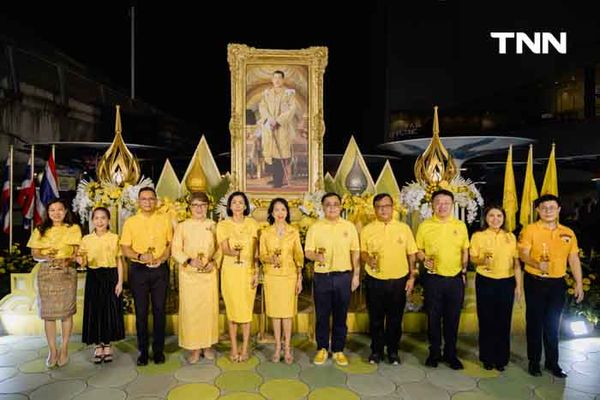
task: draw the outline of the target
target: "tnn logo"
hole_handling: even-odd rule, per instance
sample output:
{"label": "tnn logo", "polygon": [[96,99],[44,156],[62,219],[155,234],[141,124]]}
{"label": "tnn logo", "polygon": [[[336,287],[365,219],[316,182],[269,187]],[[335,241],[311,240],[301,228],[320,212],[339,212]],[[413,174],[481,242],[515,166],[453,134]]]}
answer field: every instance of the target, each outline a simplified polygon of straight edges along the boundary
{"label": "tnn logo", "polygon": [[516,45],[516,54],[523,54],[523,49],[524,45],[528,47],[531,52],[535,54],[548,54],[550,44],[560,54],[567,54],[567,32],[560,32],[558,41],[552,33],[546,32],[535,32],[532,40],[525,32],[490,32],[490,36],[495,39],[498,39],[499,45],[498,50],[500,54],[507,54],[507,43],[508,39],[515,39]]}

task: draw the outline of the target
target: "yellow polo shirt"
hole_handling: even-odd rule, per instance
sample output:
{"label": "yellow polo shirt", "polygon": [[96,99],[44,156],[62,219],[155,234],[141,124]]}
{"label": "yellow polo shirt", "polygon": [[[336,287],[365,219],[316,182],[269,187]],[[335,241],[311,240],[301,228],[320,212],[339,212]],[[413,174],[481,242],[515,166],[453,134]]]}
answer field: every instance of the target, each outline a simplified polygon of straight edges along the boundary
{"label": "yellow polo shirt", "polygon": [[33,249],[41,249],[42,254],[48,254],[48,250],[52,249],[57,250],[56,258],[67,258],[73,255],[75,246],[79,246],[81,239],[81,230],[79,226],[75,224],[71,225],[63,225],[50,227],[42,237],[37,227],[34,229],[30,238],[26,246]]}
{"label": "yellow polo shirt", "polygon": [[351,222],[339,218],[334,222],[324,219],[318,221],[311,225],[307,232],[305,244],[305,251],[311,251],[316,252],[320,248],[325,249],[325,262],[322,266],[317,262],[314,263],[314,273],[340,272],[352,270],[351,251],[360,251],[359,240],[358,234],[355,227]]}
{"label": "yellow polo shirt", "polygon": [[[569,228],[560,224],[554,229],[547,228],[541,221],[525,226],[520,233],[518,247],[525,250],[529,248],[531,257],[535,260],[540,260],[544,242],[546,245],[550,261],[549,271],[546,277],[557,278],[563,277],[566,273],[567,262],[569,254],[578,254],[579,250],[577,240],[573,231]],[[525,270],[531,274],[541,276],[542,274],[540,270],[525,263]]]}
{"label": "yellow polo shirt", "polygon": [[419,226],[417,231],[416,240],[417,247],[427,255],[435,254],[436,264],[435,268],[436,274],[444,276],[453,276],[459,274],[462,269],[462,251],[469,248],[469,242],[467,229],[465,223],[453,217],[443,222],[435,216],[422,222]]}
{"label": "yellow polo shirt", "polygon": [[164,214],[159,214],[155,212],[148,217],[141,212],[128,218],[124,223],[120,243],[120,245],[131,246],[134,251],[138,253],[146,253],[150,247],[154,248],[153,254],[154,258],[159,258],[172,240],[173,232],[173,227],[170,218]]}
{"label": "yellow polo shirt", "polygon": [[361,251],[369,253],[378,252],[378,270],[373,270],[367,263],[365,267],[367,273],[377,279],[396,279],[401,278],[407,275],[409,271],[409,267],[407,256],[418,252],[414,237],[410,228],[407,224],[401,222],[396,220],[392,220],[387,223],[376,220],[363,228],[360,234]]}
{"label": "yellow polo shirt", "polygon": [[493,255],[490,264],[486,266],[485,264],[477,265],[477,273],[490,278],[497,279],[508,278],[514,276],[514,259],[518,257],[516,237],[512,233],[501,230],[497,233],[490,229],[486,229],[485,231],[477,232],[472,235],[470,246],[470,256],[478,258],[484,256],[488,249]]}
{"label": "yellow polo shirt", "polygon": [[88,268],[109,267],[117,267],[117,258],[121,253],[119,243],[119,238],[117,234],[111,232],[107,232],[100,236],[93,232],[84,236],[81,242],[80,249],[87,252],[86,256],[88,263]]}

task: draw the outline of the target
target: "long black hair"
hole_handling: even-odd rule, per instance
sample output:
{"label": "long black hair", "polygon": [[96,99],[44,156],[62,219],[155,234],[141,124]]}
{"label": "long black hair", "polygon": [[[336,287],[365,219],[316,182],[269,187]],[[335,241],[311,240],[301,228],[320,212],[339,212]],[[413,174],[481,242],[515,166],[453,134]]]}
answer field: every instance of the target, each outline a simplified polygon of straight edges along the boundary
{"label": "long black hair", "polygon": [[46,214],[44,217],[43,221],[37,228],[42,238],[46,232],[54,225],[48,214],[50,206],[54,204],[58,203],[62,204],[65,209],[65,216],[63,222],[65,225],[70,226],[77,223],[76,219],[74,215],[68,206],[66,200],[61,198],[57,198],[50,201],[46,204]]}
{"label": "long black hair", "polygon": [[273,216],[274,207],[276,203],[281,203],[285,208],[287,212],[287,214],[285,220],[289,225],[290,221],[290,212],[288,202],[283,198],[275,198],[271,200],[268,210],[268,213],[267,220],[270,225],[274,225],[275,219]]}

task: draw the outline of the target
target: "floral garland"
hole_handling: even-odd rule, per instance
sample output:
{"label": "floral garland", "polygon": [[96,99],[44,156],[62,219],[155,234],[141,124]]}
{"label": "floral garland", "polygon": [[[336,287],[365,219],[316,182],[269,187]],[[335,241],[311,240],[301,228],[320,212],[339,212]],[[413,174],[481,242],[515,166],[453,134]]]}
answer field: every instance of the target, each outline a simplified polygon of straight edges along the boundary
{"label": "floral garland", "polygon": [[483,199],[479,191],[471,180],[460,177],[456,177],[450,183],[443,181],[438,184],[432,184],[425,186],[417,182],[411,182],[403,187],[400,194],[400,202],[410,212],[418,211],[422,220],[432,217],[431,199],[431,195],[437,190],[443,189],[451,191],[454,195],[455,204],[466,210],[466,219],[468,223],[474,222],[477,216],[478,210],[484,204]]}
{"label": "floral garland", "polygon": [[92,180],[88,181],[82,179],[78,185],[76,195],[73,201],[73,211],[78,214],[82,223],[85,223],[88,219],[92,210],[97,207],[102,207],[111,208],[120,205],[122,217],[127,217],[134,214],[137,208],[137,199],[139,190],[144,187],[154,187],[152,179],[143,177],[135,186],[127,183],[122,187],[112,183],[103,183]]}

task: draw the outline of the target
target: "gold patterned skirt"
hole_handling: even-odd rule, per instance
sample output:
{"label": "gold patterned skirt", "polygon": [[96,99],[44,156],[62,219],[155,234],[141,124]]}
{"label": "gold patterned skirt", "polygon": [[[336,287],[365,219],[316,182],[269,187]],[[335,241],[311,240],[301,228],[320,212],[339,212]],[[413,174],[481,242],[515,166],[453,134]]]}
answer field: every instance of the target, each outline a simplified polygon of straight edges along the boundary
{"label": "gold patterned skirt", "polygon": [[43,262],[38,272],[37,276],[38,292],[38,306],[41,318],[45,320],[52,320],[63,319],[76,314],[77,270],[71,266],[54,268],[50,267],[49,263]]}

